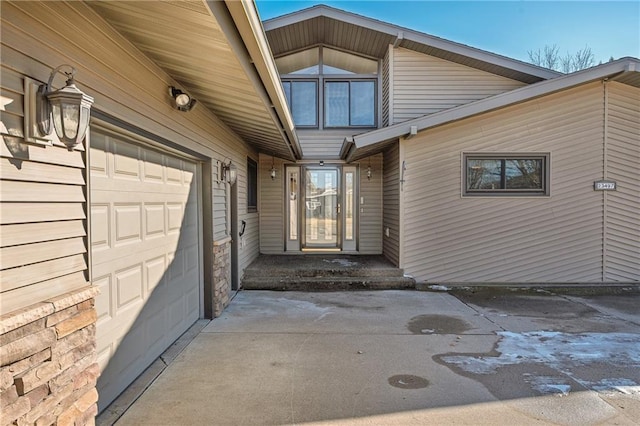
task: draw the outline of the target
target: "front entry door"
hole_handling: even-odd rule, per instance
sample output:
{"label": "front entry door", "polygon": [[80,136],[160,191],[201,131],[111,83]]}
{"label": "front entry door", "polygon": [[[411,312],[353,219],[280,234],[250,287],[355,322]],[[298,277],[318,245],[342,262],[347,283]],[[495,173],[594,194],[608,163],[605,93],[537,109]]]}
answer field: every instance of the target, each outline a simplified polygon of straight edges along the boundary
{"label": "front entry door", "polygon": [[339,169],[335,167],[305,168],[304,181],[304,201],[303,206],[304,216],[304,232],[303,249],[320,249],[328,250],[340,248],[340,225],[341,209],[339,193]]}

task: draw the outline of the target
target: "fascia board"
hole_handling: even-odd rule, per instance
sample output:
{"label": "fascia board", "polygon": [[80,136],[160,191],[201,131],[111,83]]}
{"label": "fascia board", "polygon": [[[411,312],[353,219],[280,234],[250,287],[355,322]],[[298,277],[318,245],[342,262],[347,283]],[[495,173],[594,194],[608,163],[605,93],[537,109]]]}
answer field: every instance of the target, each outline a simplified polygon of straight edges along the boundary
{"label": "fascia board", "polygon": [[417,130],[421,131],[429,128],[508,106],[575,86],[614,75],[632,69],[637,69],[640,61],[632,58],[623,58],[623,59],[584,70],[550,80],[547,80],[467,104],[447,110],[404,122],[399,124],[352,137],[357,149],[383,141],[404,136],[410,133],[412,126],[417,126]]}
{"label": "fascia board", "polygon": [[284,91],[282,87],[279,75],[257,12],[254,3],[246,0],[238,1],[225,0],[226,6],[228,10],[245,47],[255,68],[269,99],[270,105],[275,115],[275,125],[281,127],[280,131],[286,133],[283,136],[288,144],[293,159],[301,159],[302,153],[292,117],[286,102]]}
{"label": "fascia board", "polygon": [[268,20],[263,23],[265,31],[268,31],[312,19],[322,16],[369,29],[391,36],[447,51],[491,64],[545,79],[554,78],[562,75],[562,73],[527,63],[451,41],[392,24],[326,6],[322,5]]}
{"label": "fascia board", "polygon": [[545,79],[555,78],[563,75],[563,73],[517,60],[462,44],[430,35],[410,30],[405,30],[404,39],[435,48],[443,50],[459,55],[467,57],[498,66]]}

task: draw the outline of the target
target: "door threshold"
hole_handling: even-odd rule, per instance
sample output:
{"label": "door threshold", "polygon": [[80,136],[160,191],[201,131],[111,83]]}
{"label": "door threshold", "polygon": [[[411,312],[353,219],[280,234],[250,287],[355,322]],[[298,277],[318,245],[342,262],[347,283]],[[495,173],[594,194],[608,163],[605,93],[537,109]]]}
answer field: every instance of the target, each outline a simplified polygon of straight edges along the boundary
{"label": "door threshold", "polygon": [[341,249],[337,248],[304,248],[300,251],[307,252],[341,252]]}

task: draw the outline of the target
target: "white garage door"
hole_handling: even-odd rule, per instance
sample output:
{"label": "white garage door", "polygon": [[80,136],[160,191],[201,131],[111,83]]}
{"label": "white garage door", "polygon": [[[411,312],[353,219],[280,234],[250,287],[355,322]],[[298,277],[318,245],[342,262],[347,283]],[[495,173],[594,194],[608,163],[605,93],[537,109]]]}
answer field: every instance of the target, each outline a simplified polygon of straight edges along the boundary
{"label": "white garage door", "polygon": [[101,291],[95,302],[99,317],[97,325],[98,359],[102,372],[98,384],[100,410],[104,408],[191,325],[198,319],[200,310],[201,268],[199,242],[197,166],[194,162],[129,141],[124,138],[92,131],[90,157],[92,281]]}

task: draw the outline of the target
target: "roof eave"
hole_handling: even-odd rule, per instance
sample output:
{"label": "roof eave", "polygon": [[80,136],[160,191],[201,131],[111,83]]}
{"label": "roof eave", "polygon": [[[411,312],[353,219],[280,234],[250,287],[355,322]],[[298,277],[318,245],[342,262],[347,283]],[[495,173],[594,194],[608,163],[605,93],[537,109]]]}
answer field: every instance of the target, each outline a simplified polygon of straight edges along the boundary
{"label": "roof eave", "polygon": [[[303,156],[291,114],[287,105],[286,99],[274,61],[260,20],[253,1],[243,0],[225,0],[226,6],[245,47],[251,63],[255,68],[258,77],[255,82],[262,86],[259,90],[263,89],[265,93],[264,101],[268,104],[271,111],[272,118],[289,150],[291,160],[299,159]],[[207,1],[211,4],[217,2]]]}

